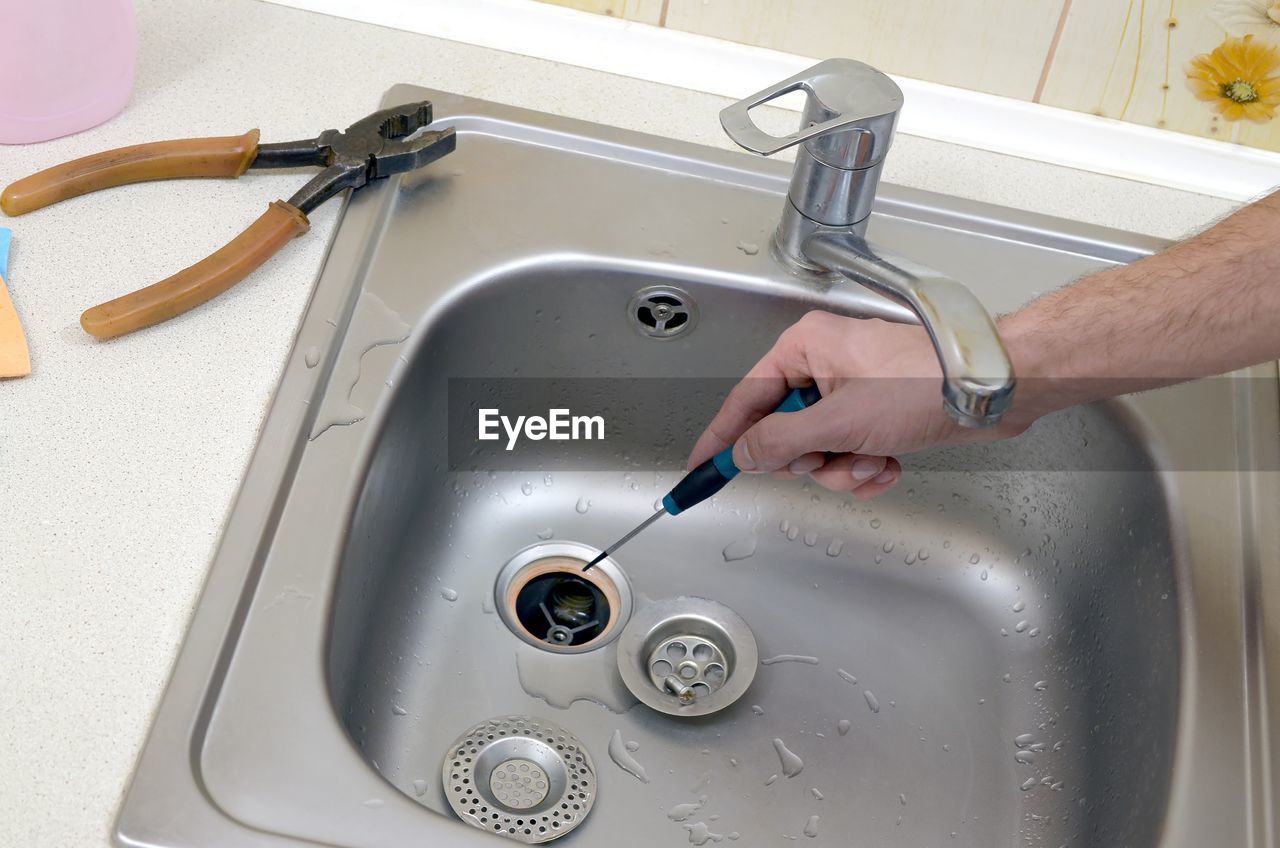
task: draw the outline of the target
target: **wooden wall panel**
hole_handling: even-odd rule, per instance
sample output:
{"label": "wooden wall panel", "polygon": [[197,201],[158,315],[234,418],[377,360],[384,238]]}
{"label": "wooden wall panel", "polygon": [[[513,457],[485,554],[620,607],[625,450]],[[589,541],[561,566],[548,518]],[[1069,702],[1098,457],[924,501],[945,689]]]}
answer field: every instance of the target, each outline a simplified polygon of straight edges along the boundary
{"label": "wooden wall panel", "polygon": [[1247,33],[1272,61],[1263,62],[1261,91],[1273,90],[1280,115],[1280,3],[1275,0],[543,0],[552,3],[807,56],[859,58],[892,73],[1271,150],[1280,150],[1280,116],[1255,122],[1220,114],[1213,105],[1197,99],[1188,87],[1186,69],[1189,61]]}
{"label": "wooden wall panel", "polygon": [[[1212,0],[1073,0],[1057,51],[1052,60],[1041,102],[1156,127],[1280,150],[1280,124],[1274,121],[1261,125],[1245,120],[1230,122],[1219,116],[1209,104],[1195,99],[1187,85],[1186,65],[1195,55],[1209,53],[1230,36],[1218,18],[1224,18],[1239,35],[1249,31],[1231,11],[1251,5],[1260,10],[1257,19],[1264,20],[1269,3],[1246,0],[1219,2]],[[1280,25],[1273,25],[1274,34],[1259,26],[1255,39],[1273,38],[1280,45]]]}
{"label": "wooden wall panel", "polygon": [[1060,12],[1062,0],[669,0],[667,26],[683,30],[814,57],[843,56],[860,59],[890,72],[920,79],[946,80],[948,84],[1006,96],[1029,98],[1033,95]]}
{"label": "wooden wall panel", "polygon": [[653,25],[660,25],[664,4],[663,0],[542,0],[558,5],[579,10],[612,16]]}

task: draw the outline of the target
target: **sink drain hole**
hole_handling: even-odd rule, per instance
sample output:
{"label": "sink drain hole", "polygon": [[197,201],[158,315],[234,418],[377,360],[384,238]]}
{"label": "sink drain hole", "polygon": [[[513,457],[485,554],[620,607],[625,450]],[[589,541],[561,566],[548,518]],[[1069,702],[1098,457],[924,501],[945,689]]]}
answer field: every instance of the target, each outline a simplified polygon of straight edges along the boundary
{"label": "sink drain hole", "polygon": [[560,646],[583,645],[592,641],[602,633],[610,617],[610,604],[601,589],[574,575],[555,572],[539,576],[527,582],[519,591],[516,598],[516,615],[524,629],[541,641]]}
{"label": "sink drain hole", "polygon": [[495,604],[503,621],[513,633],[527,643],[548,651],[563,653],[578,653],[601,647],[616,637],[629,618],[632,604],[630,587],[620,569],[611,560],[605,560],[589,572],[583,572],[582,567],[597,554],[595,549],[574,542],[549,542],[531,546],[519,552],[501,569],[495,588]]}

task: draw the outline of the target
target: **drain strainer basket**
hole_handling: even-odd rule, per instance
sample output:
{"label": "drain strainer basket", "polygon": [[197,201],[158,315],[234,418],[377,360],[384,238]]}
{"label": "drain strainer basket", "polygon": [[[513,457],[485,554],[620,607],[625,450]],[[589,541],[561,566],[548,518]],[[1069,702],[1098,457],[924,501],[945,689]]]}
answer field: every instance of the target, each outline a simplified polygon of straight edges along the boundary
{"label": "drain strainer basket", "polygon": [[463,733],[447,751],[441,771],[446,795],[456,814],[464,821],[486,831],[531,844],[541,843],[560,837],[577,827],[590,811],[596,796],[596,772],[589,753],[579,740],[552,722],[523,716],[508,716],[484,720]]}
{"label": "drain strainer basket", "polygon": [[727,606],[705,598],[683,597],[654,601],[634,613],[618,640],[617,665],[624,684],[640,701],[659,712],[684,717],[708,715],[728,707],[744,694],[756,675],[759,650],[748,624]]}

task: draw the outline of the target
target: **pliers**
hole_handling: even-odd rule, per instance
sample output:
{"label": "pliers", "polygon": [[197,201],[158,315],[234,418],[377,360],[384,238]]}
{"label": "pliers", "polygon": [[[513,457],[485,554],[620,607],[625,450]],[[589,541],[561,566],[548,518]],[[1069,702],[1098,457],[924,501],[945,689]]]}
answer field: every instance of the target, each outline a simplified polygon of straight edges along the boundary
{"label": "pliers", "polygon": [[162,281],[86,310],[81,317],[82,328],[97,338],[106,339],[159,323],[205,302],[239,282],[293,238],[309,229],[307,214],[329,198],[346,189],[358,189],[370,181],[423,167],[456,149],[453,128],[414,134],[432,122],[432,104],[427,100],[375,112],[342,131],[326,130],[313,139],[260,145],[257,128],[239,136],[173,140],[119,148],[55,166],[14,182],[0,194],[0,209],[12,217],[99,189],[142,181],[191,177],[238,177],[247,170],[318,166],[324,168],[287,201],[279,200],[237,237],[208,257]]}

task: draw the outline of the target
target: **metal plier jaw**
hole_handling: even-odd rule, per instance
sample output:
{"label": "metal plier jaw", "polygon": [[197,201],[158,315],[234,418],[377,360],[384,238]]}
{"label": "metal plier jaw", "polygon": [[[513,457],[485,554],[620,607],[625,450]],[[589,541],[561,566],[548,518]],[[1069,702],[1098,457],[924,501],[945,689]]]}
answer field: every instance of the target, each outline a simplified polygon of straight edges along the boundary
{"label": "metal plier jaw", "polygon": [[257,128],[239,136],[174,140],[132,146],[90,156],[44,170],[9,185],[0,196],[0,209],[9,215],[20,215],[78,195],[132,182],[189,177],[239,177],[247,170],[316,166],[323,169],[287,201],[275,201],[248,229],[208,257],[162,281],[93,307],[80,316],[83,329],[99,338],[108,338],[156,324],[210,300],[247,276],[288,242],[309,229],[308,213],[341,190],[361,188],[370,181],[420,168],[456,149],[454,129],[424,130],[433,120],[431,102],[423,101],[377,111],[342,131],[328,130],[309,140],[259,145]]}
{"label": "metal plier jaw", "polygon": [[305,214],[343,190],[360,188],[370,181],[418,169],[455,150],[456,138],[453,128],[418,133],[433,121],[432,105],[428,100],[378,111],[354,123],[344,131],[326,130],[313,139],[260,145],[250,169],[286,168],[318,165],[325,168],[287,201]]}

